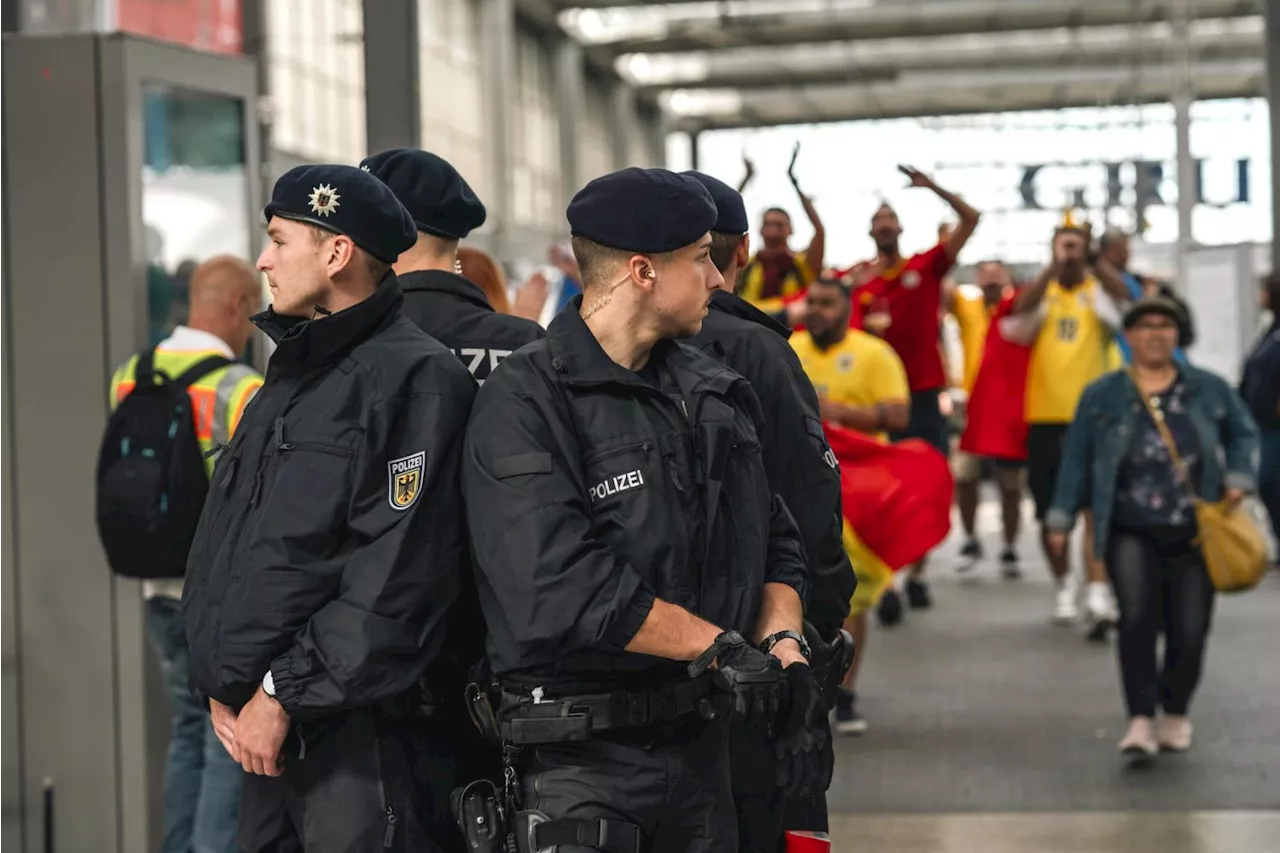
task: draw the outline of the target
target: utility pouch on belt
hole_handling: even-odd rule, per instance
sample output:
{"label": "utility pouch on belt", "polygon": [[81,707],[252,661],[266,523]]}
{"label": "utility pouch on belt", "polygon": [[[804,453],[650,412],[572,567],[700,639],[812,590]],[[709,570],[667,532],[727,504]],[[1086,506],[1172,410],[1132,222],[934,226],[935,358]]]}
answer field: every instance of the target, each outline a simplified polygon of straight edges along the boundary
{"label": "utility pouch on belt", "polygon": [[453,791],[451,795],[451,810],[458,825],[467,842],[467,849],[473,853],[506,853],[509,833],[505,812],[495,786],[487,780],[480,780]]}
{"label": "utility pouch on belt", "polygon": [[502,741],[513,745],[575,742],[588,740],[592,731],[592,716],[589,709],[565,701],[539,704],[526,703],[504,708],[501,715],[500,729]]}
{"label": "utility pouch on belt", "polygon": [[468,714],[477,729],[487,741],[496,746],[501,745],[501,735],[489,693],[477,683],[470,683],[465,690],[465,702]]}

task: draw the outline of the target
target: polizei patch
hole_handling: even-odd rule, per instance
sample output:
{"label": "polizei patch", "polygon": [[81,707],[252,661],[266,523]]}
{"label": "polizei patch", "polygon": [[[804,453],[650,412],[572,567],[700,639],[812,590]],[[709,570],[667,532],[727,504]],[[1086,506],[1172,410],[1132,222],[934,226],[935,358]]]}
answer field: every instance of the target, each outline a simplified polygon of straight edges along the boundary
{"label": "polizei patch", "polygon": [[403,511],[411,507],[420,494],[425,466],[425,451],[393,460],[388,463],[389,479],[389,501],[393,509]]}
{"label": "polizei patch", "polygon": [[591,487],[590,491],[593,504],[612,496],[634,489],[645,487],[647,484],[642,470],[637,469],[626,473],[615,475],[604,480]]}

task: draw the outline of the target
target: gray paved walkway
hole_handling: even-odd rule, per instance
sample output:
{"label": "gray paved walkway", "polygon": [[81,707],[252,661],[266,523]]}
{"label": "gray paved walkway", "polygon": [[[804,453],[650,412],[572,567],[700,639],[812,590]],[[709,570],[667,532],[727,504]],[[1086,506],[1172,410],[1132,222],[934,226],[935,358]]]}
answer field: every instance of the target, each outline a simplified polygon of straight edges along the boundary
{"label": "gray paved walkway", "polygon": [[[1087,644],[1079,628],[1054,627],[1049,620],[1051,587],[1038,547],[1028,530],[1020,544],[1026,578],[1020,581],[1000,580],[993,558],[998,544],[993,505],[984,505],[981,523],[990,560],[961,582],[955,571],[956,534],[931,565],[936,607],[928,612],[909,612],[900,627],[873,630],[859,694],[871,730],[861,737],[839,739],[837,773],[829,797],[832,812],[866,816],[983,813],[1149,812],[1280,809],[1280,577],[1272,575],[1257,591],[1218,600],[1205,677],[1192,712],[1198,740],[1191,754],[1163,758],[1145,773],[1125,770],[1114,749],[1124,724],[1113,645]],[[895,853],[893,844],[873,850]]]}

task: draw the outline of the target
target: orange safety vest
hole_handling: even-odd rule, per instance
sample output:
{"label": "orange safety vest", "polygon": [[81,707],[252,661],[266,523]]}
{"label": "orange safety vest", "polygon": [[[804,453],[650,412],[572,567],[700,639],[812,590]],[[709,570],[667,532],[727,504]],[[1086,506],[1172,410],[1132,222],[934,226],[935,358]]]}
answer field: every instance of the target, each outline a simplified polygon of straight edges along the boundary
{"label": "orange safety vest", "polygon": [[[229,443],[247,404],[263,383],[263,377],[249,366],[239,363],[234,363],[210,372],[192,383],[188,388],[196,423],[196,432],[202,452],[206,455],[207,470],[211,475],[216,459],[209,455],[212,448]],[[226,355],[223,351],[211,348],[193,349],[169,349],[157,346],[153,369],[175,378],[200,361],[211,356]],[[110,406],[112,410],[136,387],[136,368],[139,356],[135,355],[114,372],[110,389]]]}

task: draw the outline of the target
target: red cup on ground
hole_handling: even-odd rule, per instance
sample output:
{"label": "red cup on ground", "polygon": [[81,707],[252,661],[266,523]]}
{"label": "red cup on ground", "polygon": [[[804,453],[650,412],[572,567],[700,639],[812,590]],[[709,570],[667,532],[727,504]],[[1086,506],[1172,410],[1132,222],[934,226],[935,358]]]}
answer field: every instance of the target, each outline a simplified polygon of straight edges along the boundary
{"label": "red cup on ground", "polygon": [[831,843],[827,833],[804,831],[786,831],[785,835],[786,845],[786,853],[831,853]]}

